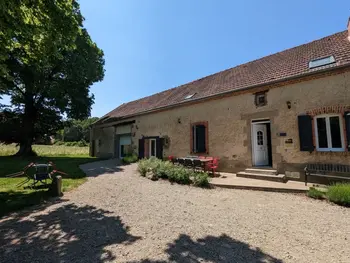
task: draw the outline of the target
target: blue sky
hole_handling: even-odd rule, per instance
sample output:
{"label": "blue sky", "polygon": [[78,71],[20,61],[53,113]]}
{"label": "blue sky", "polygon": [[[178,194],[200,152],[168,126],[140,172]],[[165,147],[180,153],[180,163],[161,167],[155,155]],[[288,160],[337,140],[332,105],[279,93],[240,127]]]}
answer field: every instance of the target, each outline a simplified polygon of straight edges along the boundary
{"label": "blue sky", "polygon": [[347,20],[350,15],[348,1],[335,0],[331,1],[301,0],[288,1],[256,0],[233,1],[229,0],[107,0],[96,1],[80,0],[81,10],[86,20],[85,25],[93,40],[104,50],[106,63],[105,67],[106,71],[104,80],[94,85],[91,90],[95,95],[95,103],[92,110],[92,116],[101,116],[123,103],[183,84],[216,72],[304,43],[347,29]]}

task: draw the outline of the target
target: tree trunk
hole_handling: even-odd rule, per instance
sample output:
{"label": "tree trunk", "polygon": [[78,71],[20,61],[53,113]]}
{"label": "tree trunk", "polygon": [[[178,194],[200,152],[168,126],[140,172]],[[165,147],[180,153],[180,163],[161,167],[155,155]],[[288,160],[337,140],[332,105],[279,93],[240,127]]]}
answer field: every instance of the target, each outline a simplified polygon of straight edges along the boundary
{"label": "tree trunk", "polygon": [[36,120],[36,110],[34,106],[34,100],[33,96],[27,95],[25,101],[25,108],[23,117],[22,122],[22,128],[20,141],[19,143],[20,147],[18,151],[15,155],[16,156],[35,156],[36,154],[32,149],[32,145],[35,133],[34,128]]}
{"label": "tree trunk", "polygon": [[22,140],[20,143],[20,147],[18,151],[15,155],[16,156],[34,156],[37,154],[33,151],[32,146],[33,139],[29,138],[25,139],[27,140]]}

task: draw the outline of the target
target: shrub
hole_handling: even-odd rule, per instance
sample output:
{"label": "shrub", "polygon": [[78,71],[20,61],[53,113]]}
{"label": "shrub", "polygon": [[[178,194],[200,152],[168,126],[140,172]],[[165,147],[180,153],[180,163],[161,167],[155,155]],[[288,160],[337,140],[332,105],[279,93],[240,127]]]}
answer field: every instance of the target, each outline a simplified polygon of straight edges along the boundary
{"label": "shrub", "polygon": [[319,190],[313,187],[310,187],[309,191],[307,193],[308,196],[315,199],[324,199],[325,197],[325,192]]}
{"label": "shrub", "polygon": [[138,165],[138,171],[140,175],[145,177],[148,171],[152,171],[152,175],[151,179],[154,180],[159,179],[157,178],[169,179],[169,181],[188,185],[192,183],[196,186],[203,187],[209,187],[209,177],[207,173],[196,173],[191,170],[184,167],[175,165],[168,161],[162,161],[154,157],[149,158],[151,159],[145,159],[139,160]]}
{"label": "shrub", "polygon": [[192,175],[192,171],[187,169],[183,167],[178,166],[174,166],[171,170],[170,168],[168,175],[169,181],[174,182],[181,184],[189,184],[191,183],[190,176]]}
{"label": "shrub", "polygon": [[157,176],[158,178],[167,179],[169,174],[170,172],[171,174],[171,170],[174,169],[174,165],[171,162],[167,161],[160,161],[154,169],[153,171],[156,177]]}
{"label": "shrub", "polygon": [[76,142],[76,146],[83,147],[88,146],[88,143],[84,140],[79,140],[81,141]]}
{"label": "shrub", "polygon": [[59,145],[60,146],[65,144],[63,141],[57,140],[54,142],[54,145]]}
{"label": "shrub", "polygon": [[137,162],[138,158],[138,156],[134,154],[130,155],[129,155],[122,158],[123,163],[128,164]]}
{"label": "shrub", "polygon": [[327,196],[330,201],[340,205],[349,206],[350,206],[350,184],[348,183],[338,183],[329,187],[327,194]]}
{"label": "shrub", "polygon": [[149,168],[149,163],[147,159],[143,159],[138,162],[138,167],[137,169],[141,176],[145,177]]}
{"label": "shrub", "polygon": [[208,173],[194,173],[193,179],[193,183],[195,186],[202,187],[209,187],[209,177]]}

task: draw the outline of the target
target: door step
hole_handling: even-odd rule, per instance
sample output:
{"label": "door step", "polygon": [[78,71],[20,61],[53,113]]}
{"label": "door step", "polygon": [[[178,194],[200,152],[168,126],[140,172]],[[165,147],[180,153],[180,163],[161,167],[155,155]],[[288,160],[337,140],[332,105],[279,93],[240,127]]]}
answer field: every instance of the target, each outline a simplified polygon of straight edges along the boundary
{"label": "door step", "polygon": [[251,173],[261,174],[270,175],[277,175],[277,170],[268,168],[264,169],[266,168],[248,168],[244,170],[246,171],[244,172]]}
{"label": "door step", "polygon": [[243,171],[236,174],[237,177],[241,177],[253,179],[264,180],[270,181],[281,182],[285,183],[286,182],[286,178],[284,174],[267,174],[254,172],[250,172],[246,170],[247,171]]}

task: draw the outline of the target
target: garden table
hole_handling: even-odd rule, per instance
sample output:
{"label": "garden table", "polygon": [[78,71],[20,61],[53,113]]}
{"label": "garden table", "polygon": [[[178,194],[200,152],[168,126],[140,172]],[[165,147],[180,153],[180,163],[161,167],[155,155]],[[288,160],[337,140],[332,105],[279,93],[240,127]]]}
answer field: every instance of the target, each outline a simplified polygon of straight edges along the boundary
{"label": "garden table", "polygon": [[193,161],[200,161],[201,163],[201,165],[204,171],[206,171],[207,163],[212,161],[214,159],[212,158],[201,158],[198,156],[188,156],[184,157],[180,157],[176,159],[180,160],[179,159],[186,161],[187,159],[187,161],[191,161],[193,164]]}

